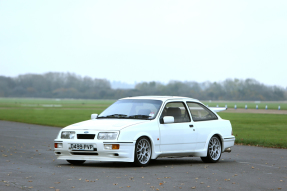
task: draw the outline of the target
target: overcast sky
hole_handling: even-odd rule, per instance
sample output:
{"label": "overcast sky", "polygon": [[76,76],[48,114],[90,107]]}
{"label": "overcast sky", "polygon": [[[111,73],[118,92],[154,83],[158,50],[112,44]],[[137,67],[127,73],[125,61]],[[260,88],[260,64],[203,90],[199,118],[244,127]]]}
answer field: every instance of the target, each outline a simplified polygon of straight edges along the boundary
{"label": "overcast sky", "polygon": [[20,74],[33,73],[43,74],[50,71],[59,72],[70,72],[94,78],[102,78],[130,83],[145,81],[158,81],[166,83],[171,80],[190,81],[222,81],[228,78],[237,78],[242,79],[253,78],[264,84],[287,87],[287,0],[266,1],[262,0],[213,1],[178,1],[153,1],[125,1],[121,0],[107,1],[76,1],[68,0],[30,1],[0,0],[0,75],[11,76],[16,76]]}

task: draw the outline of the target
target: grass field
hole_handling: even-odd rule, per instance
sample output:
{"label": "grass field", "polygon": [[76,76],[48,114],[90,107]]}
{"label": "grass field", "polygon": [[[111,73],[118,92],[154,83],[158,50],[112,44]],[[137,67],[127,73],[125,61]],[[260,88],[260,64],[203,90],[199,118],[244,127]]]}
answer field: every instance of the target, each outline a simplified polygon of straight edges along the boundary
{"label": "grass field", "polygon": [[277,114],[267,114],[233,113],[218,113],[223,119],[227,119],[231,121],[233,129],[233,133],[236,137],[236,143],[240,144],[249,145],[255,145],[268,147],[287,148],[287,115]]}
{"label": "grass field", "polygon": [[[116,100],[81,100],[63,99],[59,100],[53,99],[36,99],[2,98],[0,100],[0,119],[3,120],[14,121],[27,123],[62,127],[81,121],[90,119],[90,115],[93,113],[100,113]],[[255,145],[269,147],[287,148],[287,115],[265,114],[229,113],[218,113],[222,118],[230,120],[233,127],[233,133],[236,137],[236,144]],[[210,103],[204,103],[210,106],[214,106],[218,105],[223,107],[227,103],[221,102],[218,103],[212,103],[216,105],[210,105]],[[245,103],[230,102],[229,104],[238,103],[236,104],[245,106]],[[281,103],[282,107],[285,103]]]}
{"label": "grass field", "polygon": [[21,122],[35,124],[46,125],[51,126],[64,127],[70,124],[89,119],[92,113],[100,113],[110,105],[116,101],[114,100],[98,100],[60,99],[34,99],[4,98],[0,98],[0,119],[5,120]]}

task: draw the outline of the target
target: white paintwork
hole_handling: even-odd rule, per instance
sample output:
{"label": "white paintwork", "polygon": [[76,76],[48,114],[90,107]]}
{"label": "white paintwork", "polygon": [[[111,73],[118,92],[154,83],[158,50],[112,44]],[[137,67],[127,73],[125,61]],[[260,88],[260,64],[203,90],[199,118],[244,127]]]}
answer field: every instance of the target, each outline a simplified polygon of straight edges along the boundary
{"label": "white paintwork", "polygon": [[216,134],[218,134],[222,140],[222,137],[229,137],[231,134],[231,126],[229,121],[227,120],[212,120],[210,121],[201,121],[195,122],[195,130],[197,133],[197,146],[196,146],[198,150],[204,149],[207,144],[207,143],[212,136]]}
{"label": "white paintwork", "polygon": [[193,123],[191,122],[186,122],[182,123],[175,123],[163,124],[159,124],[160,132],[160,141],[161,139],[160,146],[160,151],[163,152],[182,152],[191,151],[195,150],[196,141],[197,137],[197,132],[193,131],[193,128],[189,127],[189,125]]}
{"label": "white paintwork", "polygon": [[141,120],[125,119],[127,120],[119,119],[96,119],[94,120],[89,120],[74,124],[71,125],[64,128],[62,129],[65,130],[73,130],[82,129],[104,131],[117,131],[129,126],[137,124],[149,122],[145,120]]}
{"label": "white paintwork", "polygon": [[[186,103],[187,101],[191,102],[202,103],[195,99],[183,97],[165,96],[141,96],[139,97],[122,98],[125,99],[139,99],[160,100],[163,102],[155,119],[149,120],[127,119],[95,119],[96,114],[91,114],[91,120],[89,120],[70,125],[60,130],[59,134],[54,141],[56,142],[63,143],[63,148],[55,148],[54,152],[57,155],[58,159],[69,160],[83,160],[106,161],[134,162],[134,153],[136,140],[143,136],[148,137],[151,143],[152,149],[152,159],[168,156],[188,156],[205,157],[207,154],[207,148],[210,138],[214,135],[218,135],[222,142],[222,151],[234,145],[235,137],[231,134],[232,130],[230,121],[221,119],[212,107],[212,112],[219,118],[216,120],[194,122],[191,117],[191,122],[173,123],[174,118],[169,116],[164,119],[165,123],[161,124],[160,119],[161,114],[164,107],[167,102],[179,101]],[[72,155],[69,146],[71,143],[94,144],[98,151],[92,151],[92,153],[98,153],[98,155]],[[96,134],[95,139],[61,139],[61,131],[74,131],[78,134]],[[116,140],[98,140],[97,136],[99,132],[118,132],[118,136]],[[103,145],[108,143],[119,144],[121,148],[118,150],[105,150]]]}

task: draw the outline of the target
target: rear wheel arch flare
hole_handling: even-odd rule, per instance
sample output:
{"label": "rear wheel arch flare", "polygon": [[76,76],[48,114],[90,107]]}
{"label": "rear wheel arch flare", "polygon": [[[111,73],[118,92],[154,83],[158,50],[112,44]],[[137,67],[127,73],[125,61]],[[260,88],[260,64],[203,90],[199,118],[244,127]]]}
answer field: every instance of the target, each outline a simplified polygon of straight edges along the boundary
{"label": "rear wheel arch flare", "polygon": [[222,151],[222,141],[220,135],[216,134],[214,134],[209,140],[208,146],[207,149],[207,156],[205,157],[201,157],[202,161],[208,163],[215,163],[219,161],[221,157]]}
{"label": "rear wheel arch flare", "polygon": [[215,134],[211,137],[216,136],[219,138],[222,148],[222,151],[223,153],[224,143],[222,136],[219,134]]}

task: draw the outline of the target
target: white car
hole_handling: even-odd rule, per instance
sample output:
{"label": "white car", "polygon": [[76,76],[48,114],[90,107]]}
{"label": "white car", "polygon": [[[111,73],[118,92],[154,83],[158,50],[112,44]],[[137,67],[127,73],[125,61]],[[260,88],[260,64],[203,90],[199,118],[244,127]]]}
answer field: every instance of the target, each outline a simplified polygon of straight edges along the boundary
{"label": "white car", "polygon": [[215,111],[223,110],[219,108],[210,109],[199,101],[195,99],[183,97],[165,96],[142,96],[140,97],[132,97],[120,99],[110,106],[100,114],[91,114],[91,120],[85,121],[70,125],[60,130],[58,135],[54,142],[55,147],[54,151],[58,159],[66,160],[72,164],[82,164],[87,160],[98,161],[134,162],[138,166],[147,166],[151,160],[161,157],[201,157],[202,161],[213,163],[219,161],[220,157],[223,152],[230,152],[235,140],[232,131],[232,127],[229,121],[220,118]]}

